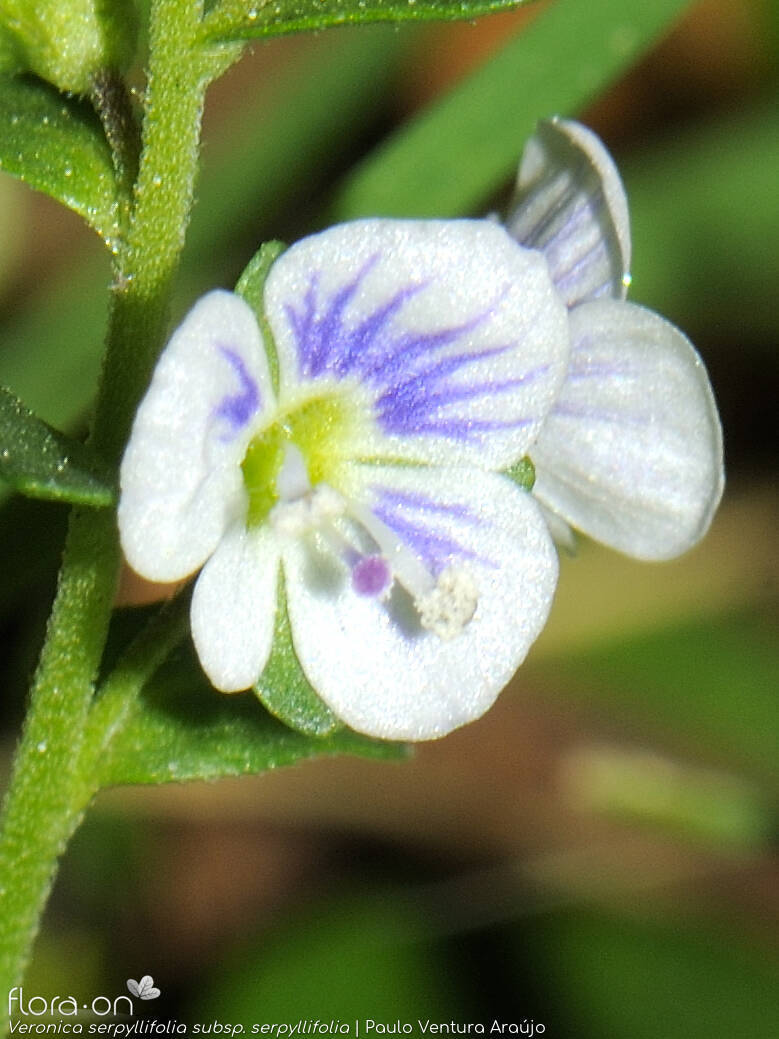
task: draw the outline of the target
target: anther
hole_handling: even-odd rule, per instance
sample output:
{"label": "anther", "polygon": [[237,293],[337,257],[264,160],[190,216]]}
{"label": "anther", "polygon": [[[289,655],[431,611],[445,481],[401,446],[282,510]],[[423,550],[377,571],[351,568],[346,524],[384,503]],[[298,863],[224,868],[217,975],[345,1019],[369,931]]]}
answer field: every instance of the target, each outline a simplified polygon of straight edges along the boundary
{"label": "anther", "polygon": [[475,581],[469,572],[462,568],[449,566],[439,575],[434,589],[418,599],[415,604],[419,613],[422,626],[445,641],[450,640],[460,634],[473,617],[478,603],[478,592]]}

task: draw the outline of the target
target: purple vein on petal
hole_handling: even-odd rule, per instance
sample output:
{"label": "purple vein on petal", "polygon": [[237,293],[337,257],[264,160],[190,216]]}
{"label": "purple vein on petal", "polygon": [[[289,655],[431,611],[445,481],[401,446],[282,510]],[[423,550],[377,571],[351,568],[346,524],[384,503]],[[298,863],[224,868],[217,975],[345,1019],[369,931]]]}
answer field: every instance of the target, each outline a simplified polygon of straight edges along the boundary
{"label": "purple vein on petal", "polygon": [[448,354],[441,358],[436,358],[428,367],[418,367],[408,364],[397,373],[399,377],[398,381],[387,384],[383,395],[413,392],[416,388],[430,386],[437,383],[468,365],[492,357],[499,356],[514,348],[514,343],[498,345],[475,352],[469,351],[453,354]]}
{"label": "purple vein on petal", "polygon": [[376,348],[360,360],[359,367],[360,374],[374,385],[386,387],[391,386],[398,378],[414,370],[414,364],[425,359],[433,352],[448,346],[463,336],[469,334],[488,316],[488,311],[456,326],[447,327],[431,332],[405,333],[376,344]]}
{"label": "purple vein on petal", "polygon": [[[443,375],[431,371],[430,377],[411,380],[394,391],[386,391],[377,402],[378,418],[385,432],[402,433],[415,428],[419,421],[432,418],[449,405],[471,401],[487,397],[493,398],[522,386],[528,385],[550,370],[547,364],[513,378],[488,380],[475,383],[446,384],[441,382]],[[480,360],[487,353],[498,353],[510,347],[505,347],[464,357],[460,355],[463,364]],[[525,425],[533,419],[523,415],[520,420]],[[514,426],[518,419],[511,419],[510,427]]]}
{"label": "purple vein on petal", "polygon": [[[505,285],[491,302],[472,317],[456,325],[446,327],[430,332],[406,333],[386,345],[383,356],[368,357],[360,372],[370,383],[385,393],[392,393],[409,380],[418,376],[425,378],[428,372],[439,378],[448,372],[452,373],[475,358],[493,356],[511,349],[515,344],[502,344],[479,352],[465,351],[453,356],[446,355],[442,358],[435,358],[437,352],[472,333],[491,316],[495,308],[505,297],[511,286]],[[434,360],[432,367],[424,368],[432,356]]]}
{"label": "purple vein on petal", "polygon": [[597,218],[602,206],[603,199],[593,196],[585,196],[578,200],[572,207],[558,228],[544,241],[540,247],[545,254],[549,255],[550,251],[554,255],[591,224]]}
{"label": "purple vein on petal", "polygon": [[[587,272],[605,259],[611,268],[613,265],[609,256],[605,240],[599,239],[591,245],[566,267],[558,268],[556,263],[550,259],[553,280],[557,289],[564,294],[568,291],[575,288],[582,275]],[[599,288],[611,283],[607,281],[602,283]],[[588,297],[592,294],[588,292]]]}
{"label": "purple vein on petal", "polygon": [[527,229],[520,241],[526,247],[543,251],[545,237],[555,225],[571,205],[576,193],[567,171],[543,179],[527,196],[520,206],[520,212],[530,210],[545,196],[554,198],[554,202],[545,202],[538,220],[532,227]]}
{"label": "purple vein on petal", "polygon": [[461,503],[456,504],[439,502],[417,493],[405,491],[393,490],[380,485],[372,485],[370,489],[371,493],[380,499],[380,504],[384,507],[396,509],[413,509],[427,513],[450,516],[468,523],[470,525],[479,525],[482,521],[480,516],[468,506]]}
{"label": "purple vein on petal", "polygon": [[372,347],[378,342],[380,346],[385,345],[383,335],[391,320],[411,298],[430,284],[423,282],[407,286],[400,290],[384,304],[375,311],[353,330],[345,333],[343,346],[332,366],[333,373],[342,376],[354,370],[359,370],[362,375],[367,369]]}
{"label": "purple vein on petal", "polygon": [[639,373],[625,365],[617,365],[609,361],[600,361],[593,359],[588,361],[574,360],[571,364],[566,375],[566,379],[572,381],[578,381],[591,378],[609,378],[613,377],[630,378],[635,378]]}
{"label": "purple vein on petal", "polygon": [[475,561],[489,568],[496,568],[498,564],[461,544],[454,535],[435,528],[435,524],[441,520],[450,519],[471,529],[485,525],[485,520],[478,512],[462,502],[448,503],[433,500],[423,494],[393,489],[380,485],[373,485],[371,489],[375,502],[371,511],[389,527],[431,568],[436,576],[454,559]]}
{"label": "purple vein on petal", "polygon": [[317,358],[317,363],[309,374],[315,376],[335,365],[343,354],[343,349],[337,349],[344,330],[343,312],[354,297],[363,281],[380,258],[379,254],[374,254],[361,269],[355,279],[341,288],[332,298],[329,307],[318,323],[318,335],[320,346],[320,354]]}
{"label": "purple vein on petal", "polygon": [[364,280],[380,258],[378,252],[368,259],[351,281],[342,286],[331,296],[325,309],[321,313],[320,272],[315,270],[310,276],[301,312],[288,302],[285,306],[285,312],[291,326],[296,342],[300,376],[307,378],[315,378],[329,371],[337,372],[344,355],[348,352],[351,333],[344,326],[344,311],[356,294]]}
{"label": "purple vein on petal", "polygon": [[552,407],[552,413],[560,417],[583,419],[604,423],[644,427],[650,424],[652,418],[647,415],[631,415],[621,412],[604,410],[564,403],[559,401]]}
{"label": "purple vein on petal", "polygon": [[436,575],[454,559],[467,560],[478,560],[478,555],[448,534],[402,515],[390,505],[376,504],[372,510],[376,516],[400,538],[432,571]]}
{"label": "purple vein on petal", "polygon": [[460,418],[447,418],[435,419],[423,417],[418,421],[408,425],[404,429],[405,434],[426,434],[440,436],[459,440],[463,442],[479,442],[480,434],[512,429],[518,430],[532,425],[537,419],[531,417],[503,420],[475,419],[466,417]]}
{"label": "purple vein on petal", "polygon": [[312,273],[300,308],[288,303],[285,309],[296,343],[301,376],[313,379],[327,374],[342,378],[352,375],[376,391],[376,418],[386,433],[428,433],[472,440],[482,433],[508,428],[522,428],[535,420],[524,416],[506,421],[438,415],[446,406],[498,396],[536,379],[548,370],[547,365],[512,378],[474,381],[469,384],[454,378],[461,370],[517,348],[516,343],[500,344],[479,350],[445,351],[459,340],[466,339],[491,316],[511,286],[503,286],[483,309],[463,322],[427,331],[410,331],[393,325],[409,301],[429,286],[429,281],[411,283],[396,291],[356,325],[350,326],[345,312],[366,277],[382,257],[375,253],[349,282],[324,299],[320,287],[320,272]]}
{"label": "purple vein on petal", "polygon": [[290,304],[286,304],[284,309],[293,331],[298,349],[298,362],[300,374],[305,374],[309,366],[309,357],[306,353],[315,347],[311,334],[316,314],[319,276],[319,272],[314,272],[311,276],[307,290],[303,300],[303,309],[300,313]]}
{"label": "purple vein on petal", "polygon": [[254,413],[258,410],[261,402],[258,386],[247,370],[244,360],[234,349],[220,344],[217,349],[226,359],[238,377],[240,385],[239,393],[224,396],[213,413],[215,418],[225,419],[236,432],[245,426]]}

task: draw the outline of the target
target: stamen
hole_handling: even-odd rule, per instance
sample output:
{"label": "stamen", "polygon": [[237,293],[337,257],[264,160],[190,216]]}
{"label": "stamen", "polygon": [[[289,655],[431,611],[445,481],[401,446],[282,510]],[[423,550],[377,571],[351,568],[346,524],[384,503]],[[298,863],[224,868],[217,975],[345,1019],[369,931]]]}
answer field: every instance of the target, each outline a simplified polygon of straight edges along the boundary
{"label": "stamen", "polygon": [[357,596],[384,599],[396,579],[411,596],[419,614],[421,626],[447,641],[457,636],[474,616],[479,594],[472,576],[461,567],[449,566],[435,580],[423,562],[373,511],[343,497],[338,491],[322,482],[312,489],[303,455],[293,443],[287,443],[284,449],[284,456],[276,481],[277,502],[270,511],[268,519],[276,533],[294,539],[315,531],[350,570],[352,587]]}
{"label": "stamen", "polygon": [[301,497],[291,500],[281,500],[274,506],[269,515],[269,522],[277,533],[292,537],[298,537],[312,530],[335,530],[332,526],[333,520],[344,515],[347,507],[342,497],[335,491],[324,484],[303,493]]}
{"label": "stamen", "polygon": [[369,509],[350,501],[348,508],[349,512],[368,534],[377,546],[382,556],[387,562],[395,578],[402,584],[415,600],[422,597],[435,588],[435,581],[423,563],[388,526]]}
{"label": "stamen", "polygon": [[444,640],[449,640],[457,636],[474,616],[478,600],[478,589],[470,573],[462,567],[450,566],[443,571],[435,581],[421,560],[402,542],[398,536],[369,510],[350,502],[347,510],[364,528],[380,549],[382,558],[392,575],[412,596],[423,627]]}
{"label": "stamen", "polygon": [[478,591],[474,580],[466,569],[449,566],[439,576],[434,589],[417,600],[415,604],[419,612],[421,625],[446,641],[458,636],[472,618],[475,612],[478,600]]}

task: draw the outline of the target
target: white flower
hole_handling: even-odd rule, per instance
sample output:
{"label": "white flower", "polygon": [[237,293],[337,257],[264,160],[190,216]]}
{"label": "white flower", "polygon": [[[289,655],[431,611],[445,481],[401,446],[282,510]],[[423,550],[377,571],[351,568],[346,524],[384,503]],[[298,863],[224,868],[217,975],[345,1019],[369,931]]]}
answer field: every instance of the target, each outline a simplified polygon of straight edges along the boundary
{"label": "white flower", "polygon": [[668,559],[690,548],[706,532],[723,491],[722,431],[705,368],[691,344],[678,329],[651,311],[624,301],[630,281],[630,237],[627,201],[616,167],[597,136],[577,123],[557,119],[541,124],[527,145],[519,169],[516,197],[507,221],[508,230],[523,246],[543,252],[557,290],[570,309],[571,361],[565,383],[530,454],[536,468],[535,495],[552,513],[554,530],[569,523],[604,543],[640,559]]}
{"label": "white flower", "polygon": [[562,385],[569,352],[568,318],[540,254],[520,248],[502,228],[487,222],[365,220],[336,227],[297,243],[276,261],[265,284],[264,309],[273,340],[264,342],[254,312],[239,296],[218,290],[198,301],[165,348],[137,415],[121,469],[120,532],[127,560],[140,574],[154,580],[175,581],[202,567],[192,598],[192,634],[202,666],[216,688],[232,692],[259,684],[272,648],[279,611],[286,611],[295,655],[309,683],[337,717],[359,731],[384,738],[435,738],[483,714],[517,668],[546,620],[557,577],[556,555],[535,499],[499,472],[530,447]]}

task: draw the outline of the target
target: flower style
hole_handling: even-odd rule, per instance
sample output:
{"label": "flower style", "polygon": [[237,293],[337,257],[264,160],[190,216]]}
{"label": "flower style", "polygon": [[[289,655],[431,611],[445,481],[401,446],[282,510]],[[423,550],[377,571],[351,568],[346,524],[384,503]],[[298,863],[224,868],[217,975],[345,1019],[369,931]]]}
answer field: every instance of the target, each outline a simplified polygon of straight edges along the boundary
{"label": "flower style", "polygon": [[543,252],[553,280],[570,313],[571,359],[566,381],[530,454],[536,469],[535,495],[550,512],[552,530],[570,533],[568,523],[608,545],[643,560],[668,559],[690,548],[706,532],[723,491],[722,431],[705,368],[690,342],[678,329],[648,309],[626,302],[631,250],[627,201],[616,167],[597,136],[577,123],[557,119],[542,123],[526,147],[519,169],[516,194],[506,225],[520,245]]}
{"label": "flower style", "polygon": [[173,581],[201,569],[190,608],[194,641],[203,668],[217,689],[259,689],[283,618],[297,659],[308,682],[339,720],[371,736],[417,740],[438,737],[484,713],[516,669],[546,621],[557,577],[556,553],[534,498],[501,472],[531,447],[563,383],[569,352],[568,316],[540,253],[520,248],[502,228],[489,222],[363,220],[333,228],[295,244],[274,263],[264,287],[264,329],[246,301],[231,292],[213,291],[198,302],[168,342],[137,415],[121,469],[120,534],[129,565],[151,580]]}

